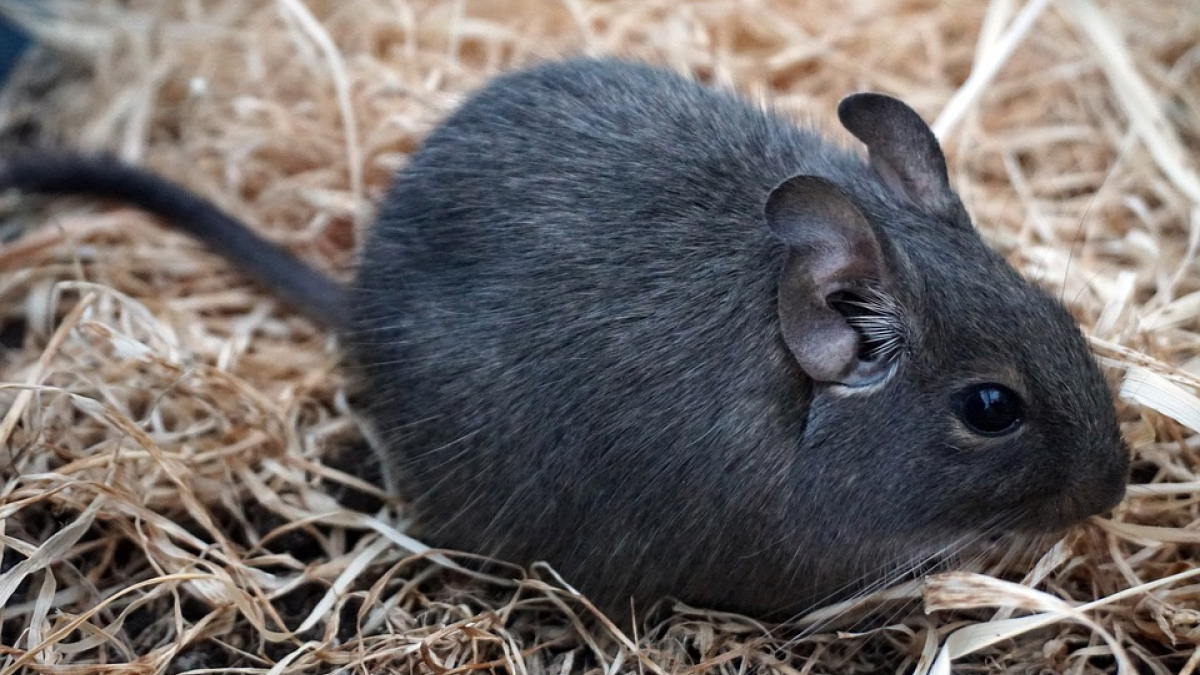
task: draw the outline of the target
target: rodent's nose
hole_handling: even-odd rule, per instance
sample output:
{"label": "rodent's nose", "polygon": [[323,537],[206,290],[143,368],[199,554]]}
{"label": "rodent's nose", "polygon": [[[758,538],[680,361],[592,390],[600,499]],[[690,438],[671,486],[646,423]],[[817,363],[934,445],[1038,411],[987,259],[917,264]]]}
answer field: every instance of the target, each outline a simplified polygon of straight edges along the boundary
{"label": "rodent's nose", "polygon": [[1110,483],[1112,485],[1109,497],[1109,501],[1103,510],[1106,511],[1115,507],[1125,498],[1129,469],[1129,463],[1126,461],[1117,466],[1113,471],[1112,477]]}
{"label": "rodent's nose", "polygon": [[1080,500],[1080,505],[1085,512],[1084,517],[1101,514],[1114,508],[1124,499],[1129,467],[1129,449],[1122,443],[1117,452],[1118,460],[1107,463],[1100,477],[1091,485],[1084,488],[1086,494],[1084,498]]}
{"label": "rodent's nose", "polygon": [[1052,501],[1049,508],[1041,511],[1041,515],[1037,516],[1038,527],[1053,530],[1076,526],[1091,517],[1103,514],[1109,511],[1123,500],[1125,492],[1124,480],[1117,483],[1109,481],[1098,481],[1086,484],[1078,484],[1060,495],[1059,499]]}
{"label": "rodent's nose", "polygon": [[1126,491],[1126,482],[1123,472],[1118,480],[1108,482],[1109,488],[1102,493],[1103,497],[1098,502],[1098,506],[1091,515],[1094,515],[1106,512],[1116,507],[1124,498]]}

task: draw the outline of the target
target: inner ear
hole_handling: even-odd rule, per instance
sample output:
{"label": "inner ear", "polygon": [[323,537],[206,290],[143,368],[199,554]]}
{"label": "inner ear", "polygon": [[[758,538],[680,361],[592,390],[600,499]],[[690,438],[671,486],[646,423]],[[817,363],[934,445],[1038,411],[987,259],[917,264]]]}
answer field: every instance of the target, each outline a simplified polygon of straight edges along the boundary
{"label": "inner ear", "polygon": [[838,116],[845,128],[867,146],[872,167],[892,191],[931,211],[954,209],[958,201],[949,184],[945,157],[936,136],[918,113],[898,99],[878,93],[860,93],[843,98],[838,107]]}
{"label": "inner ear", "polygon": [[802,175],[789,178],[772,190],[766,202],[764,214],[770,230],[789,248],[778,290],[778,312],[784,341],[801,367],[814,381],[861,387],[876,382],[886,374],[888,364],[872,358],[863,348],[861,336],[837,305],[843,298],[856,293],[884,293],[889,275],[883,259],[878,235],[863,214],[833,183],[821,177]]}

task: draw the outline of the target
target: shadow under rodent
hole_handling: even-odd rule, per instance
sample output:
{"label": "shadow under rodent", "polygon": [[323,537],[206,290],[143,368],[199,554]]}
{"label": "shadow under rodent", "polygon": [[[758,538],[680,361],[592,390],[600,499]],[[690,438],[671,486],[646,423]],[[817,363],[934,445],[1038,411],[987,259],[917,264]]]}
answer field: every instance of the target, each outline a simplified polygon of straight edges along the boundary
{"label": "shadow under rodent", "polygon": [[371,396],[365,407],[382,441],[382,464],[399,490],[414,501],[419,531],[431,543],[528,563],[544,559],[601,605],[619,613],[669,595],[707,606],[778,618],[957,551],[957,546],[993,533],[1051,533],[1111,507],[1122,497],[1128,462],[1108,387],[1072,317],[1054,298],[1023,279],[983,243],[948,181],[942,150],[921,117],[894,98],[866,93],[843,99],[838,117],[869,150],[867,161],[768,111],[661,69],[623,61],[578,59],[541,65],[497,78],[451,114],[398,174],[362,249],[356,280],[343,289],[204,201],[149,173],[106,159],[40,150],[4,159],[0,187],[112,197],[141,206],[201,239],[291,302],[335,329]]}

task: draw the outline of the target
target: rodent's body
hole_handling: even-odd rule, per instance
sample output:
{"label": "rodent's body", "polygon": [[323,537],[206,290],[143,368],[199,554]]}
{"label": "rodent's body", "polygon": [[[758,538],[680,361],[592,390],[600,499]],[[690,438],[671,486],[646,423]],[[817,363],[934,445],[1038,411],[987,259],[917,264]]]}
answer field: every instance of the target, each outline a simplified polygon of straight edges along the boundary
{"label": "rodent's body", "polygon": [[[469,100],[432,134],[395,181],[361,254],[359,274],[349,290],[342,340],[369,393],[368,412],[384,444],[383,464],[416,506],[421,532],[430,542],[527,563],[546,559],[570,581],[612,610],[671,594],[698,604],[778,616],[914,563],[987,531],[1052,531],[1112,505],[1121,495],[1127,462],[1106,385],[1068,313],[1044,293],[1029,285],[983,244],[947,183],[940,149],[915,114],[876,97],[845,106],[847,127],[871,146],[871,164],[739,99],[649,67],[614,61],[574,60],[499,78]],[[1000,382],[1024,407],[1000,433],[974,434],[959,408],[981,382]],[[841,292],[879,297],[886,349],[855,331]]]}
{"label": "rodent's body", "polygon": [[[793,611],[868,572],[947,545],[964,532],[928,532],[904,516],[940,499],[936,487],[954,479],[944,447],[906,447],[900,439],[922,438],[921,392],[918,382],[863,405],[859,430],[839,410],[840,429],[806,428],[824,412],[780,335],[775,292],[786,251],[758,217],[772,188],[796,173],[828,177],[872,213],[898,248],[930,247],[929,260],[962,258],[1017,279],[973,234],[957,236],[913,215],[873,179],[861,159],[782,119],[663,71],[621,64],[584,62],[549,66],[492,83],[437,129],[397,179],[363,250],[346,346],[358,356],[373,392],[371,405],[405,493],[414,496],[433,541],[524,562],[549,559],[567,578],[599,596],[649,599],[670,592],[697,602],[741,609]],[[895,495],[905,501],[880,510],[878,481],[921,474],[942,479]],[[1032,474],[1038,467],[1013,465],[996,470]]]}
{"label": "rodent's body", "polygon": [[416,497],[433,541],[525,562],[546,559],[587,591],[634,592],[643,601],[655,592],[674,591],[700,602],[735,598],[754,606],[779,602],[778,590],[747,582],[789,568],[796,534],[821,538],[830,525],[814,513],[798,518],[788,495],[798,489],[836,502],[819,476],[805,476],[800,444],[810,390],[775,327],[775,273],[785,252],[754,218],[771,188],[798,169],[830,166],[819,140],[729,99],[653,70],[599,66],[577,68],[569,78],[551,69],[492,85],[435,131],[398,179],[361,254],[361,272],[354,290],[352,329],[344,339],[376,393],[370,402],[405,493]]}

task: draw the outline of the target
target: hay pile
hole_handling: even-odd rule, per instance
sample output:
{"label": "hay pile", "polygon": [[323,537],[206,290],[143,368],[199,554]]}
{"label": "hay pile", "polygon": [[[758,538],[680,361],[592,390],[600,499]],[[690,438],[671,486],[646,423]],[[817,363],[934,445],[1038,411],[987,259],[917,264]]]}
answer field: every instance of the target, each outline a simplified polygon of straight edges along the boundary
{"label": "hay pile", "polygon": [[78,147],[112,149],[194,188],[318,265],[345,278],[358,239],[387,180],[435,123],[487,77],[535,58],[571,53],[617,53],[652,59],[773,101],[850,142],[832,120],[837,98],[853,90],[876,89],[900,95],[932,120],[945,141],[955,182],[989,239],[1025,272],[1062,291],[1122,388],[1122,420],[1137,455],[1130,496],[1110,521],[1095,522],[1002,579],[953,573],[898,593],[914,602],[887,605],[868,623],[811,621],[809,631],[769,630],[748,620],[665,606],[634,634],[619,635],[545,570],[520,586],[449,571],[403,535],[403,505],[389,502],[359,470],[366,451],[331,337],[285,309],[201,247],[132,210],[76,202],[7,198],[0,234],[29,230],[0,249],[0,673],[287,672],[635,672],[924,673],[939,652],[961,673],[1194,673],[1200,666],[1200,579],[1195,577],[1200,501],[1200,272],[1195,261],[1200,232],[1200,11],[1194,1],[977,0],[611,0],[187,0],[103,0],[30,3],[2,0],[0,6],[34,30],[48,49],[26,62],[0,103],[0,127],[7,140],[37,138]]}

